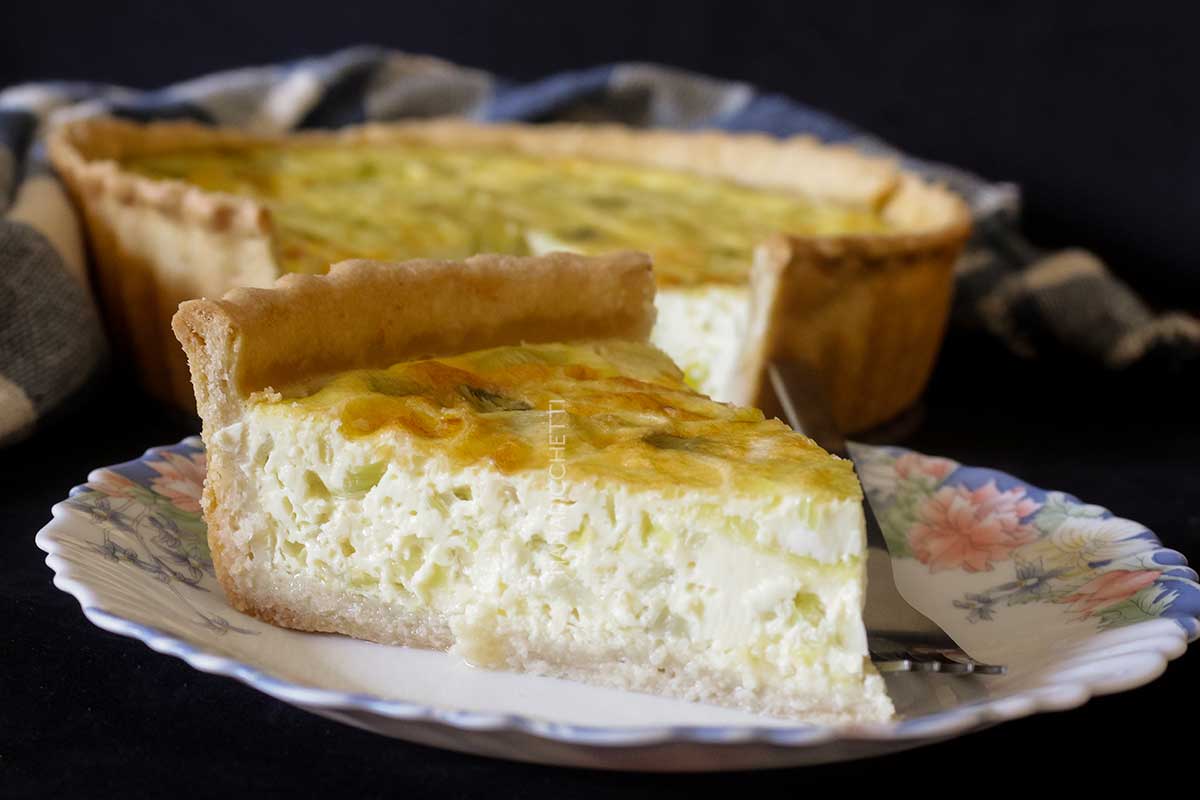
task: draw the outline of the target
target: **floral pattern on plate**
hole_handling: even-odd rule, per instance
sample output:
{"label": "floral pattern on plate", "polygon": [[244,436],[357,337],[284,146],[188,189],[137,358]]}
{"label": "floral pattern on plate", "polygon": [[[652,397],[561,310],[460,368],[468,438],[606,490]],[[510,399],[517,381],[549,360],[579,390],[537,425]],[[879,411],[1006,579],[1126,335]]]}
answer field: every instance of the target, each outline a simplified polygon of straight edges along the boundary
{"label": "floral pattern on plate", "polygon": [[1091,621],[1101,630],[1161,617],[1175,618],[1192,638],[1197,635],[1196,611],[1200,605],[1200,590],[1180,554],[1164,549],[1152,533],[1142,526],[1060,492],[1044,491],[997,471],[965,467],[949,459],[927,456],[901,448],[854,446],[854,456],[869,499],[884,532],[893,560],[914,559],[933,573],[955,571],[994,574],[992,584],[981,591],[963,592],[953,603],[972,622],[990,622],[1007,607],[1031,603],[1047,604],[1078,622]]}
{"label": "floral pattern on plate", "polygon": [[230,623],[223,615],[207,612],[196,606],[180,587],[207,592],[215,589],[215,574],[199,504],[205,472],[205,453],[194,438],[172,448],[151,451],[142,460],[96,471],[85,485],[74,490],[66,505],[85,514],[97,527],[102,538],[87,545],[111,563],[129,565],[170,588],[179,601],[193,611],[196,623],[218,634],[228,633],[253,634],[251,630]]}
{"label": "floral pattern on plate", "polygon": [[204,671],[234,677],[278,699],[385,735],[482,754],[565,765],[654,770],[710,770],[812,764],[891,752],[1033,713],[1075,707],[1092,696],[1139,686],[1157,676],[1200,632],[1200,586],[1181,555],[1165,548],[1142,526],[1059,492],[1045,491],[1002,473],[892,447],[852,447],[859,473],[888,540],[897,586],[908,601],[943,626],[973,655],[1010,666],[1005,677],[960,679],[912,674],[886,677],[901,718],[890,723],[828,728],[530,676],[471,670],[451,656],[274,628],[230,608],[215,578],[200,507],[204,464],[203,444],[195,437],[118,466],[97,470],[60,505],[37,539],[60,587],[78,598],[87,617],[101,628],[137,638]]}

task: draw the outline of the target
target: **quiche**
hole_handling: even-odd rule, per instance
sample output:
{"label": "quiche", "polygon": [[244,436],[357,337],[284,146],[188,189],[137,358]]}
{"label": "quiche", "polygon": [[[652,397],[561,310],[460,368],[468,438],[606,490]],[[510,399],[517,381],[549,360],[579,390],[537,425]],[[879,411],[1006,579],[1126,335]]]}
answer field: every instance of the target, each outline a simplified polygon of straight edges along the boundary
{"label": "quiche", "polygon": [[480,667],[529,672],[826,723],[887,719],[893,707],[868,656],[863,625],[865,535],[860,490],[851,465],[756,410],[716,402],[690,388],[678,366],[646,340],[654,320],[652,271],[645,254],[623,253],[594,257],[560,254],[537,257],[479,256],[463,261],[345,262],[323,276],[290,274],[270,289],[236,289],[223,298],[184,302],[172,322],[189,360],[209,460],[203,503],[216,573],[234,606],[278,625],[451,652]]}
{"label": "quiche", "polygon": [[648,252],[655,260],[659,315],[651,340],[680,363],[690,386],[717,399],[752,405],[770,397],[754,365],[766,344],[753,319],[753,267],[759,261],[811,274],[811,289],[777,314],[786,335],[772,338],[772,347],[797,345],[827,379],[838,420],[850,430],[884,421],[912,403],[924,385],[939,346],[950,301],[953,262],[968,232],[968,214],[958,198],[882,160],[802,138],[783,140],[752,134],[651,131],[588,125],[484,125],[462,120],[420,121],[267,137],[173,121],[144,125],[99,117],[66,124],[51,137],[50,155],[84,210],[106,308],[117,338],[128,345],[146,383],[159,396],[190,404],[186,367],[164,332],[180,300],[221,294],[236,286],[268,287],[280,274],[318,274],[340,259],[462,258],[478,253],[537,255],[560,250],[592,255],[626,249]]}

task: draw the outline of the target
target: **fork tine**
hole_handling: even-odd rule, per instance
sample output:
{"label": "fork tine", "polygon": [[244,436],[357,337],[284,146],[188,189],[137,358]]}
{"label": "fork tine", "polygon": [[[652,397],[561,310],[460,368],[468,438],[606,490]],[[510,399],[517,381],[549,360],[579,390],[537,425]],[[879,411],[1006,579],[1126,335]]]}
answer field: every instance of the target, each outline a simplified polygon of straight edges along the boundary
{"label": "fork tine", "polygon": [[1004,675],[1007,670],[1005,666],[982,663],[973,659],[958,649],[940,648],[934,651],[902,649],[882,649],[870,648],[869,654],[876,669],[881,672],[934,672],[952,675],[978,674],[983,675]]}
{"label": "fork tine", "polygon": [[973,671],[977,674],[993,676],[1004,675],[1007,673],[1007,667],[1003,665],[997,665],[981,663],[977,662],[973,664]]}
{"label": "fork tine", "polygon": [[872,653],[872,663],[880,673],[899,672],[933,672],[945,674],[960,675],[970,674],[975,671],[975,665],[947,660],[926,659],[899,657],[894,654],[890,654],[884,659]]}
{"label": "fork tine", "polygon": [[939,671],[951,674],[964,674],[973,673],[991,675],[998,675],[1005,674],[1006,666],[986,664],[973,658],[957,647],[938,647],[934,648],[918,647],[912,651],[904,654],[907,658],[924,662],[938,662],[941,666]]}

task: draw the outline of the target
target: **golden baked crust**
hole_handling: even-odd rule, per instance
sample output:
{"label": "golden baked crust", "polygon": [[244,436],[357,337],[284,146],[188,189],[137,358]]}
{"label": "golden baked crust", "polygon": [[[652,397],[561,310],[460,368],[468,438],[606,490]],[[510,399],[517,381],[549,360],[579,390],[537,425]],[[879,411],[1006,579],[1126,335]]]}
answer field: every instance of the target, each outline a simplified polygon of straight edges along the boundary
{"label": "golden baked crust", "polygon": [[815,240],[779,235],[759,247],[750,278],[750,322],[738,363],[730,401],[760,408],[769,416],[783,416],[765,374],[770,360],[797,361],[810,365],[824,380],[836,421],[842,430],[858,431],[886,421],[917,400],[932,371],[949,314],[952,297],[952,268],[964,245],[966,229],[923,235]]}
{"label": "golden baked crust", "polygon": [[[864,155],[849,147],[823,144],[806,135],[783,139],[757,133],[691,132],[634,129],[614,124],[481,124],[459,119],[418,120],[358,126],[337,131],[313,130],[280,135],[263,135],[181,121],[162,122],[146,125],[100,116],[66,124],[51,134],[49,148],[52,162],[72,183],[97,184],[160,208],[163,212],[217,229],[252,234],[262,231],[261,205],[245,198],[206,192],[182,182],[151,179],[119,168],[118,161],[131,157],[218,146],[232,148],[292,141],[354,145],[363,143],[416,142],[447,147],[490,147],[543,156],[578,156],[672,169],[731,180],[750,186],[782,189],[832,203],[879,210],[888,218],[906,211],[888,209],[904,175],[890,159]],[[925,220],[910,218],[906,224],[925,224]]]}
{"label": "golden baked crust", "polygon": [[626,252],[594,258],[560,253],[539,257],[480,255],[462,262],[418,260],[394,264],[360,261],[341,262],[323,276],[290,274],[278,279],[273,289],[236,288],[219,300],[201,299],[182,303],[171,325],[187,356],[198,407],[206,432],[236,420],[241,402],[253,392],[314,376],[363,367],[382,367],[420,356],[449,354],[520,342],[547,342],[592,338],[646,339],[655,319],[651,263],[644,254]]}
{"label": "golden baked crust", "polygon": [[[346,144],[412,140],[447,147],[500,147],[543,156],[582,156],[678,170],[764,188],[781,189],[821,201],[872,210],[900,233],[790,238],[792,249],[766,248],[767,253],[802,253],[836,271],[840,258],[858,266],[847,270],[878,285],[869,308],[857,308],[840,327],[831,324],[806,334],[813,298],[802,298],[793,309],[780,306],[772,313],[796,337],[807,337],[816,349],[856,355],[859,361],[828,361],[847,388],[833,393],[835,402],[869,393],[873,400],[839,408],[839,416],[851,430],[869,426],[900,412],[920,390],[940,344],[955,257],[969,230],[969,213],[957,196],[899,170],[893,162],[802,137],[784,140],[763,135],[702,132],[637,131],[615,125],[483,125],[461,120],[420,121],[266,137],[179,121],[143,125],[101,117],[69,123],[52,134],[49,154],[83,209],[95,253],[98,282],[116,339],[130,349],[145,383],[157,396],[187,408],[193,400],[182,358],[162,333],[180,300],[218,296],[236,286],[268,286],[281,272],[272,249],[271,213],[250,198],[205,191],[181,181],[150,179],[121,168],[119,161],[128,157],[214,146],[238,147],[294,139]],[[931,324],[915,326],[889,312],[881,321],[874,316],[891,280],[904,282],[907,301],[918,286],[928,286],[929,296],[915,301]],[[873,358],[873,343],[886,340],[910,356],[913,363],[894,388],[882,378],[890,364]],[[760,381],[747,370],[729,396],[751,400]],[[844,342],[829,349],[818,343],[831,330]],[[901,277],[907,270],[920,273],[920,281]],[[862,384],[858,376],[876,376]]]}

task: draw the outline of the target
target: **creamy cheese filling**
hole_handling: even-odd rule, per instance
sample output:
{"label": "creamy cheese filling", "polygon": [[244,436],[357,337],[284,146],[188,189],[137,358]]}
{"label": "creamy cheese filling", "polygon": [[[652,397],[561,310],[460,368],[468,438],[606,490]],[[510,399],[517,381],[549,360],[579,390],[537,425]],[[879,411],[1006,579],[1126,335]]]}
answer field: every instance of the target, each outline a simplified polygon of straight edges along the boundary
{"label": "creamy cheese filling", "polygon": [[[376,598],[405,609],[424,608],[440,614],[454,634],[456,651],[478,665],[504,666],[508,655],[502,631],[517,631],[530,642],[552,642],[602,657],[634,659],[667,668],[696,660],[739,679],[747,687],[806,674],[805,680],[838,685],[862,680],[864,671],[862,521],[857,501],[836,500],[814,504],[798,497],[740,494],[717,498],[701,490],[669,494],[571,473],[571,465],[504,474],[483,463],[462,468],[410,439],[384,437],[345,438],[336,421],[277,414],[267,405],[217,435],[217,446],[240,455],[239,472],[252,485],[257,511],[240,534],[259,568]],[[549,413],[545,414],[544,433],[552,436]]]}
{"label": "creamy cheese filling", "polygon": [[860,490],[851,466],[758,411],[717,403],[687,388],[679,370],[657,348],[642,342],[602,340],[511,346],[340,373],[262,391],[248,398],[240,421],[208,434],[212,469],[224,485],[218,533],[227,576],[251,608],[282,609],[284,622],[451,650],[477,665],[565,676],[786,713],[878,718],[891,708],[869,663],[862,621],[865,539]]}
{"label": "creamy cheese filling", "polygon": [[742,286],[713,285],[698,287],[670,287],[662,289],[656,295],[657,318],[650,340],[669,355],[683,370],[688,384],[702,393],[719,400],[727,400],[748,325],[749,309],[749,289]]}

